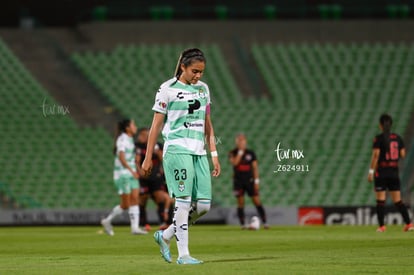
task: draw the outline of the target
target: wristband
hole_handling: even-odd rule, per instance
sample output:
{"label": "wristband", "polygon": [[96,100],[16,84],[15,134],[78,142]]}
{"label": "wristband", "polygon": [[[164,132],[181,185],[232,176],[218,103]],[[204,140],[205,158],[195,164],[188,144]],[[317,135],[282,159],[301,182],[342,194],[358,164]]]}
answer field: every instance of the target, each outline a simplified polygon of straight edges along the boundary
{"label": "wristband", "polygon": [[211,157],[218,157],[218,152],[216,151],[212,151],[211,153]]}
{"label": "wristband", "polygon": [[369,173],[370,175],[374,174],[374,169],[369,169]]}
{"label": "wristband", "polygon": [[254,181],[255,184],[259,184],[260,182],[259,178],[256,178]]}

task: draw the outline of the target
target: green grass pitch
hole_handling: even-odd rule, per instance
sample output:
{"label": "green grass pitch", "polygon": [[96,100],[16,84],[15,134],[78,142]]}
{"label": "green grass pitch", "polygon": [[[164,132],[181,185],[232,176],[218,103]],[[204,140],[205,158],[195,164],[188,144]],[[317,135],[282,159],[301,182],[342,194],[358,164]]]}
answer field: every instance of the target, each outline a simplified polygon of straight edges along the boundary
{"label": "green grass pitch", "polygon": [[125,226],[115,226],[115,236],[111,237],[99,233],[101,227],[0,227],[0,274],[156,274],[315,274],[414,274],[414,232],[402,232],[402,226],[389,226],[386,233],[376,233],[374,226],[312,226],[308,227],[292,226],[275,226],[268,230],[244,231],[235,226],[219,226],[197,225],[190,228],[190,249],[192,256],[204,260],[205,264],[192,266],[182,266],[175,263],[177,252],[175,241],[171,245],[173,263],[169,264],[163,261],[151,234],[143,236],[134,236],[129,233],[129,228]]}

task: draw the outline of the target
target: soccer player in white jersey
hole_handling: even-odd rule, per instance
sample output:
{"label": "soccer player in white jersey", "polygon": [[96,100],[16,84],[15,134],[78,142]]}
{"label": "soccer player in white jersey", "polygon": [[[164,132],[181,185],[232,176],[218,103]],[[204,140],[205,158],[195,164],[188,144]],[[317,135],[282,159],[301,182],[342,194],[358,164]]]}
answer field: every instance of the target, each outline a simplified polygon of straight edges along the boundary
{"label": "soccer player in white jersey", "polygon": [[145,173],[150,173],[151,169],[153,149],[161,129],[164,142],[164,160],[163,165],[168,189],[170,196],[175,198],[175,210],[173,220],[173,224],[163,231],[157,231],[154,235],[155,240],[159,244],[161,255],[167,262],[171,262],[169,244],[174,235],[177,241],[178,255],[177,264],[201,264],[201,261],[190,256],[188,245],[188,233],[189,225],[208,212],[210,208],[212,199],[210,169],[205,148],[205,141],[211,153],[213,167],[212,176],[217,177],[220,173],[220,165],[214,139],[214,131],[210,116],[210,93],[207,84],[200,81],[206,66],[206,60],[202,51],[198,49],[189,49],[182,52],[177,65],[174,78],[163,83],[157,93],[153,107],[154,115],[147,146],[146,156],[141,167]]}
{"label": "soccer player in white jersey", "polygon": [[137,133],[137,127],[132,119],[126,119],[118,122],[118,132],[116,136],[116,142],[114,148],[115,159],[114,162],[114,182],[121,200],[120,204],[115,206],[109,215],[101,221],[106,233],[112,237],[114,233],[111,222],[116,216],[120,215],[123,211],[128,209],[132,234],[146,234],[147,232],[139,228],[139,193],[138,174],[136,170],[135,157],[135,148],[133,136]]}

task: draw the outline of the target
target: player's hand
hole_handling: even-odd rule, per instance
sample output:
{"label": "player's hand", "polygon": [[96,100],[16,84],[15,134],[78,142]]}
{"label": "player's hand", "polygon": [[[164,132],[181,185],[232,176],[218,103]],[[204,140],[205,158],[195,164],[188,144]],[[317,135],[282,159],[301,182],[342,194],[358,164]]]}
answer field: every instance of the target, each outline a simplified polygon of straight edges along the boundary
{"label": "player's hand", "polygon": [[139,174],[137,172],[133,171],[131,171],[131,173],[135,179],[138,179],[139,178]]}
{"label": "player's hand", "polygon": [[371,173],[369,173],[368,176],[368,182],[372,182],[374,178],[374,175]]}
{"label": "player's hand", "polygon": [[146,158],[145,158],[142,164],[142,169],[144,173],[144,177],[148,177],[151,173],[152,167],[152,159]]}
{"label": "player's hand", "polygon": [[221,171],[221,169],[218,157],[212,157],[212,161],[214,168],[212,172],[212,176],[214,177],[218,177],[220,175]]}

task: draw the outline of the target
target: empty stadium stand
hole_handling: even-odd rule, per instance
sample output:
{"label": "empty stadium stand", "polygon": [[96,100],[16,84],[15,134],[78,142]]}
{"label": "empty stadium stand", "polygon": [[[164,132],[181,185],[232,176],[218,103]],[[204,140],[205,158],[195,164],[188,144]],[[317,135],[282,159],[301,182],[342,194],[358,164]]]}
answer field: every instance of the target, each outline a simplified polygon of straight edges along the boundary
{"label": "empty stadium stand", "polygon": [[70,116],[70,106],[61,105],[54,100],[42,86],[38,83],[4,43],[0,39],[0,86],[1,102],[0,130],[2,134],[1,151],[0,190],[15,207],[22,208],[92,208],[90,209],[111,207],[117,200],[111,183],[113,157],[111,153],[112,139],[108,133],[102,128],[90,128],[77,126]]}
{"label": "empty stadium stand", "polygon": [[[372,137],[377,133],[377,121],[379,114],[385,111],[392,113],[396,120],[395,131],[404,133],[411,114],[413,96],[409,92],[412,87],[410,77],[414,63],[414,51],[411,45],[399,44],[277,44],[253,45],[251,49],[255,60],[271,92],[271,98],[243,98],[238,92],[237,85],[229,72],[219,48],[215,45],[202,45],[210,59],[205,75],[205,80],[210,86],[215,107],[213,117],[217,135],[221,143],[217,146],[222,155],[223,175],[214,182],[215,203],[226,206],[232,205],[234,201],[231,195],[231,169],[225,155],[232,147],[234,135],[241,131],[246,133],[252,148],[256,150],[259,157],[262,182],[262,197],[266,205],[357,205],[373,203],[372,187],[364,180],[370,157]],[[91,81],[97,85],[125,115],[136,117],[138,121],[148,125],[152,115],[150,111],[157,86],[169,76],[176,63],[176,57],[185,45],[121,45],[109,52],[77,53],[72,56],[73,60]],[[278,161],[275,150],[279,142],[284,149],[303,151],[304,159]],[[274,172],[280,164],[299,164],[309,171]]]}
{"label": "empty stadium stand", "polygon": [[272,115],[282,121],[283,133],[280,138],[288,144],[299,144],[305,152],[305,160],[311,164],[310,171],[305,177],[293,176],[286,174],[280,175],[279,180],[284,185],[282,203],[291,203],[298,200],[305,205],[360,205],[373,203],[372,186],[366,183],[365,178],[370,159],[371,140],[378,131],[378,117],[383,112],[390,112],[395,118],[394,131],[404,134],[410,120],[414,97],[412,93],[413,83],[409,75],[413,73],[414,55],[414,45],[401,43],[375,44],[366,43],[344,44],[304,44],[277,44],[253,45],[252,52],[271,92],[275,108]]}
{"label": "empty stadium stand", "polygon": [[[410,124],[413,107],[414,46],[408,42],[367,41],[381,38],[378,30],[365,42],[338,42],[340,36],[334,36],[335,28],[329,25],[326,37],[315,34],[318,23],[309,28],[310,36],[321,38],[319,42],[303,42],[293,35],[300,28],[294,23],[292,33],[282,31],[277,34],[295,42],[266,42],[265,34],[256,34],[261,40],[256,42],[250,30],[245,43],[239,44],[249,51],[267,89],[266,93],[243,93],[234,71],[234,62],[227,54],[233,48],[210,37],[205,42],[179,43],[182,37],[174,36],[173,42],[164,42],[152,32],[146,37],[126,35],[138,31],[134,24],[119,27],[129,32],[118,33],[115,25],[83,26],[85,38],[77,51],[75,46],[63,43],[71,53],[71,61],[121,115],[135,118],[139,127],[151,124],[154,97],[159,85],[173,74],[179,52],[188,47],[196,46],[205,50],[208,60],[204,79],[210,86],[213,104],[212,115],[216,133],[223,174],[213,182],[215,204],[221,206],[235,206],[235,201],[232,194],[231,167],[227,160],[227,152],[233,147],[235,133],[245,132],[251,148],[255,150],[259,159],[261,183],[261,195],[264,205],[273,206],[300,205],[350,205],[373,204],[372,186],[365,181],[371,150],[371,140],[378,130],[378,117],[383,112],[392,113],[395,122],[394,130],[404,135]],[[6,45],[0,41],[0,82],[1,106],[0,131],[8,134],[2,136],[1,150],[8,157],[0,159],[0,192],[21,208],[108,208],[117,202],[112,183],[112,134],[102,128],[80,126],[65,110],[66,106],[53,97]],[[278,161],[276,150],[279,143],[282,149],[302,151],[304,158]],[[308,171],[274,172],[283,164],[295,164]],[[116,43],[106,36],[108,28],[118,41],[129,41]],[[138,23],[139,34],[143,34],[146,27]],[[250,25],[242,23],[243,28],[234,31],[246,31]],[[348,38],[361,38],[347,31]],[[286,30],[288,23],[282,22],[281,29]],[[365,25],[365,32],[371,28]]]}

